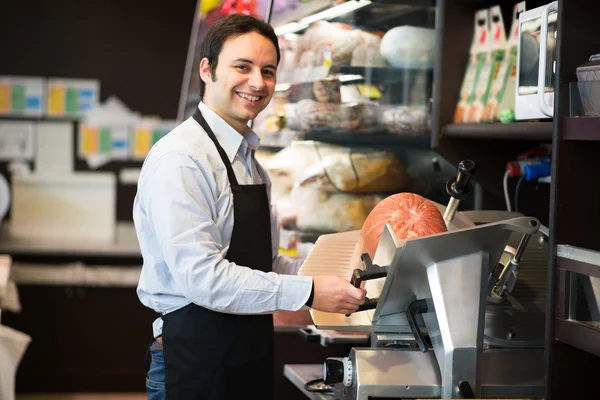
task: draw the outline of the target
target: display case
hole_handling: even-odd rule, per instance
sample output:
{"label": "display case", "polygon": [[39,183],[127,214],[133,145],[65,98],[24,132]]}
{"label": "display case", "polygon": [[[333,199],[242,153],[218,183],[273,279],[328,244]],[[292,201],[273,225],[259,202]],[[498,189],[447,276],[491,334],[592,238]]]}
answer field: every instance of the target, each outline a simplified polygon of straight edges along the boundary
{"label": "display case", "polygon": [[[440,203],[446,203],[445,182],[456,173],[453,166],[430,149],[431,139],[430,117],[435,51],[435,1],[305,0],[276,0],[266,3],[258,1],[246,4],[254,15],[270,22],[279,38],[281,57],[277,72],[277,83],[272,101],[252,123],[253,130],[262,138],[257,160],[267,169],[273,183],[271,199],[282,222],[283,251],[293,255],[302,255],[297,243],[314,241],[319,234],[360,229],[371,209],[387,195],[404,191],[414,192]],[[233,10],[227,1],[209,6],[200,0],[193,29],[178,119],[188,118],[198,104],[198,46],[211,24]],[[473,204],[470,198],[463,207]]]}
{"label": "display case", "polygon": [[268,108],[255,120],[254,129],[263,139],[263,143],[282,143],[282,138],[311,139],[346,144],[358,141],[362,144],[402,143],[402,138],[410,138],[402,144],[419,144],[429,147],[429,121],[435,45],[435,3],[431,1],[412,2],[346,1],[321,1],[273,0],[273,10],[270,21],[278,35],[281,52],[276,92]]}

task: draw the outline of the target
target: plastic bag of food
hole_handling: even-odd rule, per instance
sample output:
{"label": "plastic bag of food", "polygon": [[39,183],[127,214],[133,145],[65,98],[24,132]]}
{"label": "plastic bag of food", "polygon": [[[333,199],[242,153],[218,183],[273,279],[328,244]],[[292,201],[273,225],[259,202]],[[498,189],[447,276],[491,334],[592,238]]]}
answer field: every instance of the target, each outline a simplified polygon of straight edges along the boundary
{"label": "plastic bag of food", "polygon": [[[390,151],[359,148],[343,148],[338,151],[334,151],[327,155],[321,156],[320,160],[306,167],[297,180],[298,185],[306,187],[313,187],[323,191],[334,192],[367,193],[396,192],[406,188],[409,181],[404,165],[398,156]],[[315,151],[320,152],[318,148],[315,144]]]}
{"label": "plastic bag of food", "polygon": [[359,132],[368,131],[377,126],[377,106],[369,103],[325,103],[306,99],[298,102],[296,106],[297,122],[300,125],[295,127],[290,126],[291,129],[295,129],[307,132],[322,131]]}
{"label": "plastic bag of food", "polygon": [[410,106],[396,106],[387,108],[382,111],[382,122],[388,132],[395,135],[415,135],[426,134],[429,129],[430,116],[426,106],[422,105],[412,105]]}
{"label": "plastic bag of food", "polygon": [[296,227],[302,231],[326,233],[351,231],[360,229],[370,212],[385,196],[378,194],[353,194],[321,191],[315,188],[296,186],[292,189],[290,197],[297,210]]}

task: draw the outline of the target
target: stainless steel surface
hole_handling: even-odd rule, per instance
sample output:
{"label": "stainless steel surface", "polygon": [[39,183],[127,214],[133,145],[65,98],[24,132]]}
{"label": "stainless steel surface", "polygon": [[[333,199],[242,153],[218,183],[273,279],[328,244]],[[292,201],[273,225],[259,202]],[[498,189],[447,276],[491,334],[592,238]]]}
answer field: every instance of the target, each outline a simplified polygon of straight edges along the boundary
{"label": "stainless steel surface", "polygon": [[283,372],[284,376],[302,392],[308,399],[315,400],[332,400],[338,398],[332,393],[318,393],[310,392],[305,389],[305,384],[310,381],[323,378],[323,368],[322,364],[285,364]]}
{"label": "stainless steel surface", "polygon": [[600,252],[596,251],[568,245],[557,245],[557,256],[594,265],[600,266]]}
{"label": "stainless steel surface", "polygon": [[516,350],[495,349],[483,351],[481,367],[482,385],[481,396],[485,398],[509,398],[514,397],[541,398],[546,395],[544,376],[544,350],[534,350],[520,349]]}
{"label": "stainless steel surface", "polygon": [[[380,317],[404,311],[413,300],[418,299],[431,298],[431,292],[428,284],[426,268],[432,264],[451,259],[464,255],[483,252],[488,254],[485,275],[498,261],[509,239],[512,232],[528,233],[532,234],[536,232],[540,224],[535,218],[522,217],[509,220],[409,240],[402,243],[396,243],[396,239],[387,225],[384,230],[374,261],[379,265],[386,265],[377,261],[379,253],[393,254],[390,264],[390,270],[381,293],[379,303],[373,316],[373,324],[377,325]],[[532,227],[530,223],[537,225]]]}
{"label": "stainless steel surface", "polygon": [[[353,384],[349,389],[341,383],[332,386],[338,399],[348,399],[367,400],[369,396],[384,398],[428,398],[441,396],[441,377],[437,371],[435,358],[432,352],[424,353],[412,350],[353,349],[349,356],[354,366]],[[538,398],[545,396],[545,385],[543,377],[543,369],[544,363],[543,350],[503,350],[494,349],[483,351],[481,359],[481,396],[487,398],[531,397]],[[319,364],[310,367],[315,374],[323,369]]]}
{"label": "stainless steel surface", "polygon": [[532,312],[511,310],[500,307],[487,306],[484,333],[484,341],[487,347],[516,348],[524,349],[527,348],[543,348],[545,340],[545,314],[540,312]]}
{"label": "stainless steel surface", "polygon": [[[360,259],[360,252],[356,245],[360,239],[360,231],[353,231],[333,234],[321,235],[318,239],[299,271],[298,275],[311,276],[323,274],[333,274],[348,280],[355,268],[361,268]],[[342,314],[327,313],[311,309],[310,313],[315,324],[319,329],[358,332],[410,332],[406,318],[403,314],[392,315],[382,318],[376,329],[372,323],[372,317],[375,311],[369,310],[353,314],[347,317]],[[378,297],[384,285],[385,278],[369,281],[365,285],[369,298]],[[462,212],[457,212],[451,226],[452,231],[475,226]],[[389,265],[391,258],[383,251],[378,250],[373,260],[376,265]],[[445,206],[435,203],[442,214],[445,210]]]}
{"label": "stainless steel surface", "polygon": [[480,394],[480,363],[482,350],[486,295],[485,291],[487,280],[488,253],[478,252],[435,263],[426,268],[433,301],[434,311],[424,315],[425,324],[429,329],[430,336],[442,376],[442,398],[455,398],[460,397],[456,390],[460,381],[465,381],[469,383],[476,396]]}
{"label": "stainless steel surface", "polygon": [[349,357],[354,365],[354,377],[352,386],[345,390],[339,385],[334,386],[334,390],[342,399],[350,399],[367,400],[370,396],[374,397],[413,398],[427,398],[440,396],[440,377],[435,358],[434,353],[424,353],[414,350],[351,349]]}
{"label": "stainless steel surface", "polygon": [[453,220],[456,212],[460,203],[460,202],[457,198],[451,197],[445,211],[443,215],[443,218],[446,224],[446,227],[449,228],[450,227]]}
{"label": "stainless steel surface", "polygon": [[[529,250],[524,249],[523,235],[532,235],[531,245],[540,255],[538,264],[546,264],[547,242],[538,236],[539,220],[527,217],[519,217],[508,220],[454,229],[448,232],[409,240],[398,240],[389,226],[385,227],[373,261],[377,265],[389,267],[388,277],[368,282],[375,285],[367,290],[370,297],[379,297],[377,309],[353,314],[354,322],[362,314],[361,325],[347,324],[344,329],[371,332],[371,349],[351,349],[353,379],[349,387],[334,385],[338,394],[345,399],[366,399],[370,396],[385,398],[408,398],[429,397],[456,398],[461,396],[457,388],[460,381],[468,382],[476,396],[528,396],[535,392],[544,395],[543,364],[543,330],[545,320],[543,310],[522,305],[520,298],[509,293],[495,304],[487,303],[489,271],[510,266],[516,252],[515,248],[521,243],[522,269],[525,273]],[[431,340],[433,351],[422,353],[415,348],[415,336],[407,324],[406,311],[412,301],[426,299],[429,310],[418,318],[420,328]],[[322,319],[312,312],[316,328],[340,330],[338,326],[330,326],[331,319]],[[330,236],[329,247],[334,247],[338,237]],[[521,294],[520,277],[513,294]],[[311,254],[325,250],[323,246],[315,246]],[[541,275],[532,275],[536,285]],[[486,377],[490,370],[495,376]]]}

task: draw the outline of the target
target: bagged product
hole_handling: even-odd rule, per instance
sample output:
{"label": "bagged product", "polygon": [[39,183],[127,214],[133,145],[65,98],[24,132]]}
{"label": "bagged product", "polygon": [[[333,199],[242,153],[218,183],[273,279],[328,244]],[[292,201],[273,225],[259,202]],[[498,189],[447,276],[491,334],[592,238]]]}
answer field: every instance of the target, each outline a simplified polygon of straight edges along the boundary
{"label": "bagged product", "polygon": [[[410,182],[404,166],[399,157],[394,152],[368,149],[344,148],[339,151],[334,151],[307,167],[302,174],[298,177],[297,184],[303,187],[312,187],[323,191],[332,192],[369,193],[396,192],[406,187]],[[315,151],[319,151],[316,146]]]}
{"label": "bagged product", "polygon": [[469,112],[470,107],[475,99],[475,92],[480,75],[488,53],[487,44],[487,40],[489,29],[489,13],[487,9],[483,9],[475,12],[474,32],[473,39],[471,43],[470,51],[465,73],[459,94],[459,98],[454,117],[454,123],[464,123],[468,122]]}

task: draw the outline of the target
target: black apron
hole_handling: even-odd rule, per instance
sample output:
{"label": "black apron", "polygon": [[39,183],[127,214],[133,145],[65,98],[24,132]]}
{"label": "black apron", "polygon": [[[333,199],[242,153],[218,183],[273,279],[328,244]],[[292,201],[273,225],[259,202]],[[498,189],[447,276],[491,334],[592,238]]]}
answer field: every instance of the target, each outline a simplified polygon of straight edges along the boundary
{"label": "black apron", "polygon": [[[163,316],[163,331],[162,335],[166,375],[166,395],[168,400],[204,399],[227,400],[250,398],[257,395],[262,399],[272,399],[274,371],[273,362],[273,322],[271,314],[259,315],[238,315],[215,312],[194,304],[189,305]],[[226,154],[198,109],[193,116],[214,143],[226,167],[233,195],[234,223],[230,246],[226,256],[227,260],[240,265],[267,272],[272,270],[272,254],[270,208],[265,184],[239,185]]]}

